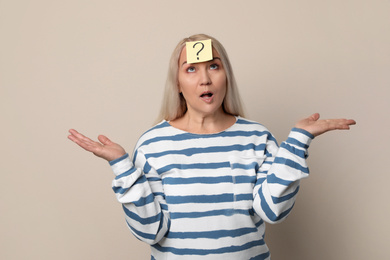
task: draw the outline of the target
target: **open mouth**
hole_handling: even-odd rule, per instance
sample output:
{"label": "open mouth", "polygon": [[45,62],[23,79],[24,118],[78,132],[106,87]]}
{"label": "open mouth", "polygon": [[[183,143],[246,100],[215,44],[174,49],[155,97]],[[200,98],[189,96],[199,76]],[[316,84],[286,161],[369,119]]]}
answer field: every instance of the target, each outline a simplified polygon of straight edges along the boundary
{"label": "open mouth", "polygon": [[200,97],[203,98],[210,98],[214,95],[213,94],[212,92],[206,92],[202,93]]}
{"label": "open mouth", "polygon": [[200,96],[200,99],[207,103],[212,103],[213,99],[213,95],[214,95],[213,93],[209,91],[207,91],[203,92]]}

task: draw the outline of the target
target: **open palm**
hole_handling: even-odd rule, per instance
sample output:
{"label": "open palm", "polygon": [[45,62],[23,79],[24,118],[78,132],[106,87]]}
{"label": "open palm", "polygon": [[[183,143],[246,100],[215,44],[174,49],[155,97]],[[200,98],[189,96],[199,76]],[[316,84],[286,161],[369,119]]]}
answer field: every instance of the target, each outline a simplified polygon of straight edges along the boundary
{"label": "open palm", "polygon": [[346,130],[350,129],[350,125],[353,125],[357,123],[354,120],[350,119],[331,119],[319,120],[320,116],[317,112],[309,117],[301,120],[296,123],[295,127],[303,129],[309,132],[315,136],[317,136],[329,131],[334,130]]}
{"label": "open palm", "polygon": [[122,146],[111,141],[110,139],[103,135],[99,135],[98,138],[99,142],[91,140],[91,139],[85,136],[73,129],[69,130],[70,135],[67,137],[71,140],[87,151],[91,152],[95,155],[108,161],[111,161],[120,157],[126,154],[126,152]]}

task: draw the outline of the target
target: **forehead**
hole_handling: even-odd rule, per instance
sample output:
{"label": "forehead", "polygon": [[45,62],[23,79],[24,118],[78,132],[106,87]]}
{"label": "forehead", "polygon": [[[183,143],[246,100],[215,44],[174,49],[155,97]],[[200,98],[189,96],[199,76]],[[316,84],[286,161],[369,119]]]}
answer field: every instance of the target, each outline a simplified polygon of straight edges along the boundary
{"label": "forehead", "polygon": [[[184,46],[180,54],[179,61],[179,66],[185,62],[187,61],[187,55],[186,46]],[[220,56],[216,49],[213,46],[212,50],[213,58],[218,57],[220,58]]]}

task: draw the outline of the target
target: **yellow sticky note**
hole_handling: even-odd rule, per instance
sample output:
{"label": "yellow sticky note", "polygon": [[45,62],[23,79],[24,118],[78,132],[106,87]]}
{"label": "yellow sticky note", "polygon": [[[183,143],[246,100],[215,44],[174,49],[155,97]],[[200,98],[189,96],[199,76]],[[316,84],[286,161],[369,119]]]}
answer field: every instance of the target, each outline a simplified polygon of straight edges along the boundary
{"label": "yellow sticky note", "polygon": [[187,62],[188,63],[196,63],[201,62],[208,61],[213,59],[212,50],[212,46],[211,39],[207,40],[190,42],[186,42]]}

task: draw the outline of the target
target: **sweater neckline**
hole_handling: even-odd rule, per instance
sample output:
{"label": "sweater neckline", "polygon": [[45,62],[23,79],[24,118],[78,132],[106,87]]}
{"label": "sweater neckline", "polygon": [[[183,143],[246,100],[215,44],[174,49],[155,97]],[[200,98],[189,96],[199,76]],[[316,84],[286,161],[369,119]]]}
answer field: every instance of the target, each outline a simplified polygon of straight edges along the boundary
{"label": "sweater neckline", "polygon": [[175,127],[170,124],[170,121],[164,120],[171,128],[178,132],[188,134],[195,136],[209,136],[218,135],[230,130],[232,128],[237,124],[238,120],[241,117],[237,116],[234,116],[236,120],[232,125],[221,131],[213,133],[194,133],[183,130]]}

